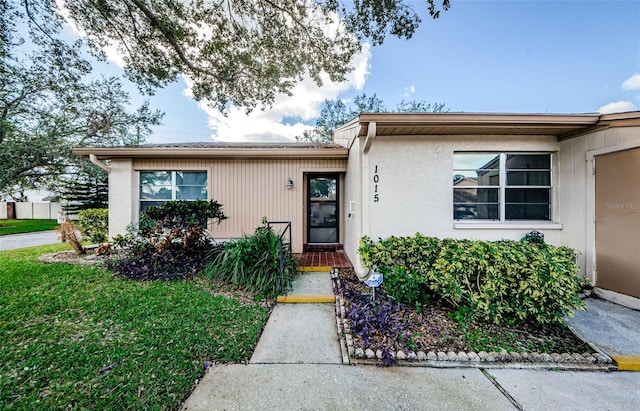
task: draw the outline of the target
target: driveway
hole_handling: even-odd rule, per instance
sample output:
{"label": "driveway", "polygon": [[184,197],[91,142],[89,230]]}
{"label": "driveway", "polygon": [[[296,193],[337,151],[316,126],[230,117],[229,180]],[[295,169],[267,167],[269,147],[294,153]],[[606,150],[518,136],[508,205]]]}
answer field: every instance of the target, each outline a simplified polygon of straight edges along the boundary
{"label": "driveway", "polygon": [[0,250],[8,250],[56,243],[60,242],[59,233],[54,230],[49,231],[45,231],[29,233],[8,235],[0,236]]}

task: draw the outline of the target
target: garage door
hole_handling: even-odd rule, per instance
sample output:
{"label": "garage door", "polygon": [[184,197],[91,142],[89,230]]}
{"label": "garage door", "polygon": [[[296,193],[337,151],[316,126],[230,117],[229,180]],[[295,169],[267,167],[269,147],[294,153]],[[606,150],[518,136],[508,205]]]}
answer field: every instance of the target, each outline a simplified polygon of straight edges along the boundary
{"label": "garage door", "polygon": [[601,288],[610,290],[640,298],[640,148],[596,156],[596,268],[597,272],[596,285]]}

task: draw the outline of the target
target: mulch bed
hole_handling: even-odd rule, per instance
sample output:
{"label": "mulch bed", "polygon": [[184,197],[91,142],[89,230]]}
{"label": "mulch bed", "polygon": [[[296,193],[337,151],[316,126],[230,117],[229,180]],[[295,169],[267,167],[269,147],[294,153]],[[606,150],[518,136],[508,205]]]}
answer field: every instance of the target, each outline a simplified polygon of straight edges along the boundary
{"label": "mulch bed", "polygon": [[49,254],[45,254],[39,257],[38,262],[46,264],[60,263],[67,264],[94,265],[102,265],[109,256],[96,254],[96,250],[97,246],[84,247],[86,252],[84,255],[80,255],[70,250],[57,252]]}
{"label": "mulch bed", "polygon": [[[352,268],[338,270],[339,288],[336,292],[344,304],[346,328],[350,331],[353,347],[395,353],[399,351],[410,352],[478,352],[482,351],[491,352],[546,353],[575,353],[580,354],[595,353],[591,347],[573,334],[569,328],[556,325],[522,324],[504,327],[485,322],[463,323],[453,320],[451,310],[437,305],[424,307],[419,311],[397,303],[385,295],[384,285],[377,289],[375,304],[370,304],[370,289],[358,280]],[[377,317],[384,317],[383,321],[385,325],[380,326]],[[354,317],[359,324],[354,325]]]}

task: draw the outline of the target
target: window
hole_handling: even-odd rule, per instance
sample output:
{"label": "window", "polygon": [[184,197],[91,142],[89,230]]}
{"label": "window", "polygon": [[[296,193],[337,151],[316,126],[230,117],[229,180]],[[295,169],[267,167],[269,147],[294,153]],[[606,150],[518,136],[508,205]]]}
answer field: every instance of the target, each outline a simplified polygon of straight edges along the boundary
{"label": "window", "polygon": [[481,153],[454,153],[453,185],[453,215],[455,220],[462,220],[466,219],[504,221],[513,220],[551,220],[551,154]]}
{"label": "window", "polygon": [[188,200],[207,199],[207,171],[140,171],[140,188],[139,192],[140,202],[140,212],[150,207],[159,206],[168,201],[175,200]]}

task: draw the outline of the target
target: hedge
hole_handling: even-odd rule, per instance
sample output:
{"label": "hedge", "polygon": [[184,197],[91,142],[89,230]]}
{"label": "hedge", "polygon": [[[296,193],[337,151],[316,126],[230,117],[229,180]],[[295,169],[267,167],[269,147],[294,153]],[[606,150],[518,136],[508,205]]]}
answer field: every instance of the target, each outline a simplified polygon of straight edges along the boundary
{"label": "hedge", "polygon": [[416,306],[436,302],[449,306],[460,320],[482,319],[498,324],[508,324],[533,321],[542,324],[563,324],[567,315],[572,315],[576,309],[585,309],[579,293],[585,282],[577,277],[578,267],[575,261],[575,251],[566,247],[557,247],[545,244],[534,244],[524,241],[491,241],[440,239],[417,234],[413,237],[391,237],[374,242],[368,237],[361,238],[359,252],[364,264],[384,274],[386,290],[395,298],[404,303]]}

